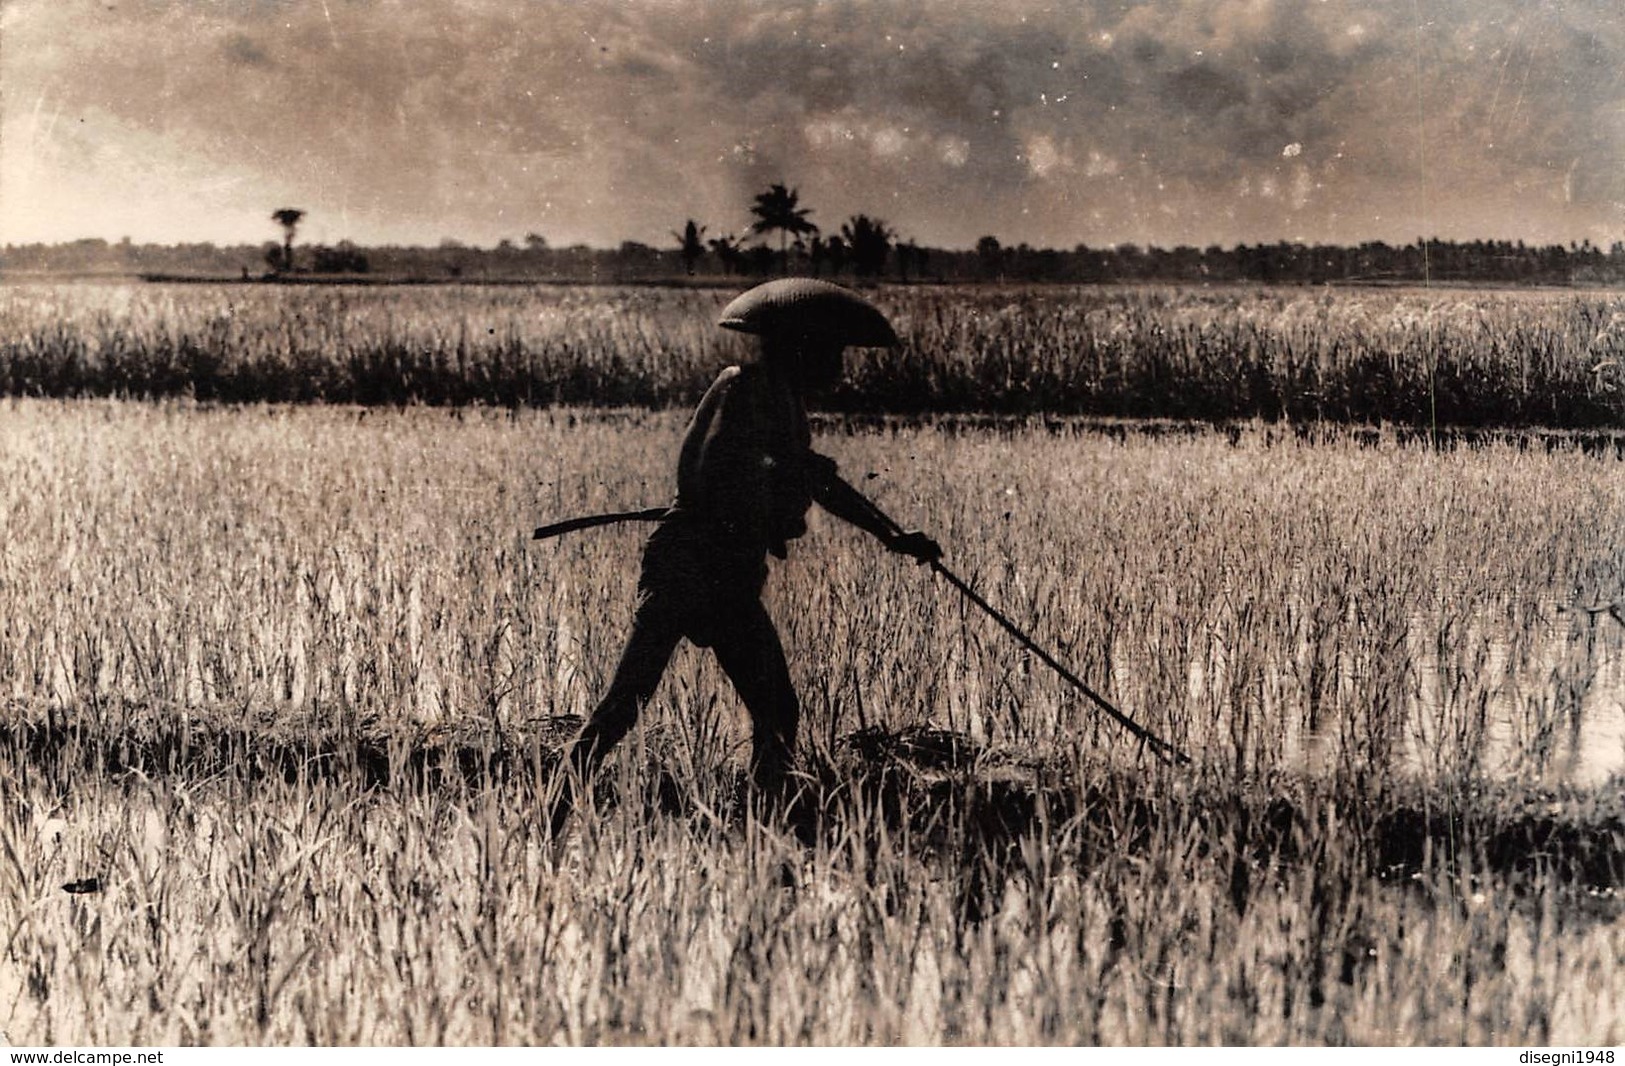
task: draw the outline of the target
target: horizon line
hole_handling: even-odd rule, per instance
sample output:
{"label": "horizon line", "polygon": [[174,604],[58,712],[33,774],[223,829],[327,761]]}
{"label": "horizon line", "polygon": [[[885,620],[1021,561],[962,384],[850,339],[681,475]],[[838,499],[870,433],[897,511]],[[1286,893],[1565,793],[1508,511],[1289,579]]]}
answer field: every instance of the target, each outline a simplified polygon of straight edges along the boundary
{"label": "horizon line", "polygon": [[[1262,239],[1225,244],[1217,242],[1167,244],[1126,240],[1100,244],[1081,242],[1069,245],[1035,245],[1024,241],[1009,245],[996,234],[987,234],[1005,250],[1026,247],[1035,251],[1074,252],[1079,249],[1109,251],[1127,247],[1169,250],[1184,249],[1229,251],[1248,246],[1299,246],[1311,248],[1357,248],[1374,244],[1402,248],[1425,244],[1507,244],[1538,248],[1590,246],[1606,253],[1625,244],[1624,232],[1606,246],[1593,241],[1590,235],[1566,240],[1534,240],[1524,237],[1465,237],[1417,236],[1401,243],[1374,236],[1353,241],[1292,238]],[[0,249],[59,248],[99,242],[111,248],[128,247],[211,247],[219,249],[279,247],[283,242],[272,237],[255,240],[226,241],[212,240],[136,241],[126,236],[114,240],[95,235],[46,241],[5,241]],[[360,249],[496,252],[504,250],[500,243],[487,245],[448,236],[435,243],[365,243],[347,238],[331,241],[294,241],[294,247],[337,247],[345,244]],[[558,244],[547,241],[544,251],[580,250],[614,253],[631,244],[659,252],[678,250],[678,245],[652,244],[629,237],[617,245],[600,245],[581,242]],[[950,253],[975,253],[978,245],[962,246],[932,244],[913,239],[891,241],[891,247],[905,246]],[[507,238],[515,251],[529,251],[522,238]],[[740,248],[756,247],[742,242]]]}

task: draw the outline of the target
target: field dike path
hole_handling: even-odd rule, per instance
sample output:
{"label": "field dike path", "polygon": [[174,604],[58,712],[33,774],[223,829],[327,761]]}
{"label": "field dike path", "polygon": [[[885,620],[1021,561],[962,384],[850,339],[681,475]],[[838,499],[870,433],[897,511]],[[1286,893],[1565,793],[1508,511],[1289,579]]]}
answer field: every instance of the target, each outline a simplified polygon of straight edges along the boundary
{"label": "field dike path", "polygon": [[[1227,864],[1231,899],[1239,910],[1281,870],[1318,864],[1331,848],[1352,859],[1357,873],[1397,887],[1419,887],[1440,868],[1528,883],[1550,878],[1582,894],[1601,919],[1618,911],[1625,882],[1625,812],[1618,787],[1564,794],[1485,784],[1445,788],[1416,782],[1306,781],[1240,782],[1200,770],[1187,774],[1154,764],[1081,773],[1076,761],[981,747],[962,734],[924,727],[897,731],[873,727],[840,737],[831,751],[808,757],[800,795],[784,815],[788,828],[810,846],[856,832],[883,832],[956,878],[968,913],[995,913],[1008,880],[1023,873],[1028,845],[1057,845],[1083,868],[1104,855],[1153,854],[1174,844],[1189,855]],[[544,718],[504,732],[486,726],[392,732],[366,721],[327,731],[269,721],[213,721],[154,707],[28,708],[13,705],[0,724],[0,762],[73,781],[86,773],[135,780],[175,777],[193,780],[226,775],[357,790],[517,789],[517,801],[540,804],[563,749],[581,723],[575,715]],[[635,768],[642,795],[620,796],[609,773],[598,784],[599,807],[642,802],[649,817],[741,824],[752,807],[741,771],[725,778],[732,803],[699,802],[659,729],[651,729],[643,746],[646,765]]]}

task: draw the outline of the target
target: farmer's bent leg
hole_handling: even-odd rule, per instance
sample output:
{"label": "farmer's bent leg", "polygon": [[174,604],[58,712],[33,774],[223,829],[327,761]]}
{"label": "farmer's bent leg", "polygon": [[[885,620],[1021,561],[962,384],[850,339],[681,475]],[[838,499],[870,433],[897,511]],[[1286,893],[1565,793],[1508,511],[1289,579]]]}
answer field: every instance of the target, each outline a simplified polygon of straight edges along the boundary
{"label": "farmer's bent leg", "polygon": [[774,796],[782,791],[793,757],[800,713],[799,702],[794,690],[779,637],[769,615],[759,601],[752,600],[739,606],[712,645],[721,665],[738,692],[753,722],[753,751],[751,770],[756,785]]}
{"label": "farmer's bent leg", "polygon": [[652,696],[681,635],[677,624],[655,598],[645,598],[639,608],[632,630],[609,689],[586,722],[570,750],[560,786],[551,805],[549,819],[554,835],[561,833],[575,803],[575,788],[586,788],[602,762],[636,722],[638,714]]}

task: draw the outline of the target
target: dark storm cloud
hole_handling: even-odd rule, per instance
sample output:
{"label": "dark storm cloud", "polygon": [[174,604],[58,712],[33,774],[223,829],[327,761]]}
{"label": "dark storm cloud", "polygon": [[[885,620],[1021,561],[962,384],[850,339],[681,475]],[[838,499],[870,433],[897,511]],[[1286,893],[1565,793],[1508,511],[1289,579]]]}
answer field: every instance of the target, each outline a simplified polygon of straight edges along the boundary
{"label": "dark storm cloud", "polygon": [[226,43],[225,50],[228,64],[232,63],[250,66],[265,66],[270,64],[269,56],[253,38],[247,35],[236,35]]}
{"label": "dark storm cloud", "polygon": [[[826,231],[863,210],[922,240],[966,246],[984,232],[1033,243],[1409,238],[1419,233],[1597,239],[1625,227],[1625,30],[1610,4],[1443,0],[1422,4],[1177,0],[1113,4],[996,3],[518,2],[511,0],[317,0],[286,2],[11,0],[3,10],[7,188],[90,196],[120,186],[114,167],[147,157],[152,196],[194,182],[211,217],[256,220],[271,201],[303,204],[333,238],[434,240],[446,234],[484,241],[537,229],[555,240],[662,242],[690,216],[721,232],[746,228],[750,196],[775,180],[795,185]],[[76,118],[97,134],[74,139]]]}
{"label": "dark storm cloud", "polygon": [[1237,74],[1217,68],[1209,63],[1195,63],[1173,72],[1164,79],[1165,97],[1173,105],[1202,118],[1214,118],[1230,108],[1247,103],[1249,96],[1245,81]]}

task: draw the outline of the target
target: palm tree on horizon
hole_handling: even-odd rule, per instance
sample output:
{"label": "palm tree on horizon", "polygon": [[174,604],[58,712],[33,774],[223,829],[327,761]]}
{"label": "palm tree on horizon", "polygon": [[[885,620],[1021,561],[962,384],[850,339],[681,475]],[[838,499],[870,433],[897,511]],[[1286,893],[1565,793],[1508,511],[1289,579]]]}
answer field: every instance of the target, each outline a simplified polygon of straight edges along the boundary
{"label": "palm tree on horizon", "polygon": [[766,192],[757,194],[751,210],[756,219],[750,227],[753,234],[765,234],[774,230],[780,231],[781,272],[788,274],[788,239],[791,234],[798,236],[818,234],[820,228],[808,219],[812,209],[799,207],[799,192],[780,183],[774,183]]}
{"label": "palm tree on horizon", "polygon": [[706,247],[703,237],[708,227],[699,224],[690,218],[681,232],[672,231],[672,236],[679,241],[679,253],[685,265],[686,273],[692,276],[695,272],[696,265],[705,253]]}
{"label": "palm tree on horizon", "polygon": [[297,226],[306,214],[305,210],[293,208],[281,208],[272,213],[272,220],[284,228],[284,239],[282,263],[282,272],[289,273],[293,272],[293,255],[292,246]]}
{"label": "palm tree on horizon", "polygon": [[859,276],[868,277],[878,276],[882,272],[895,236],[894,231],[882,220],[858,213],[842,226],[842,235],[847,245],[851,261]]}

